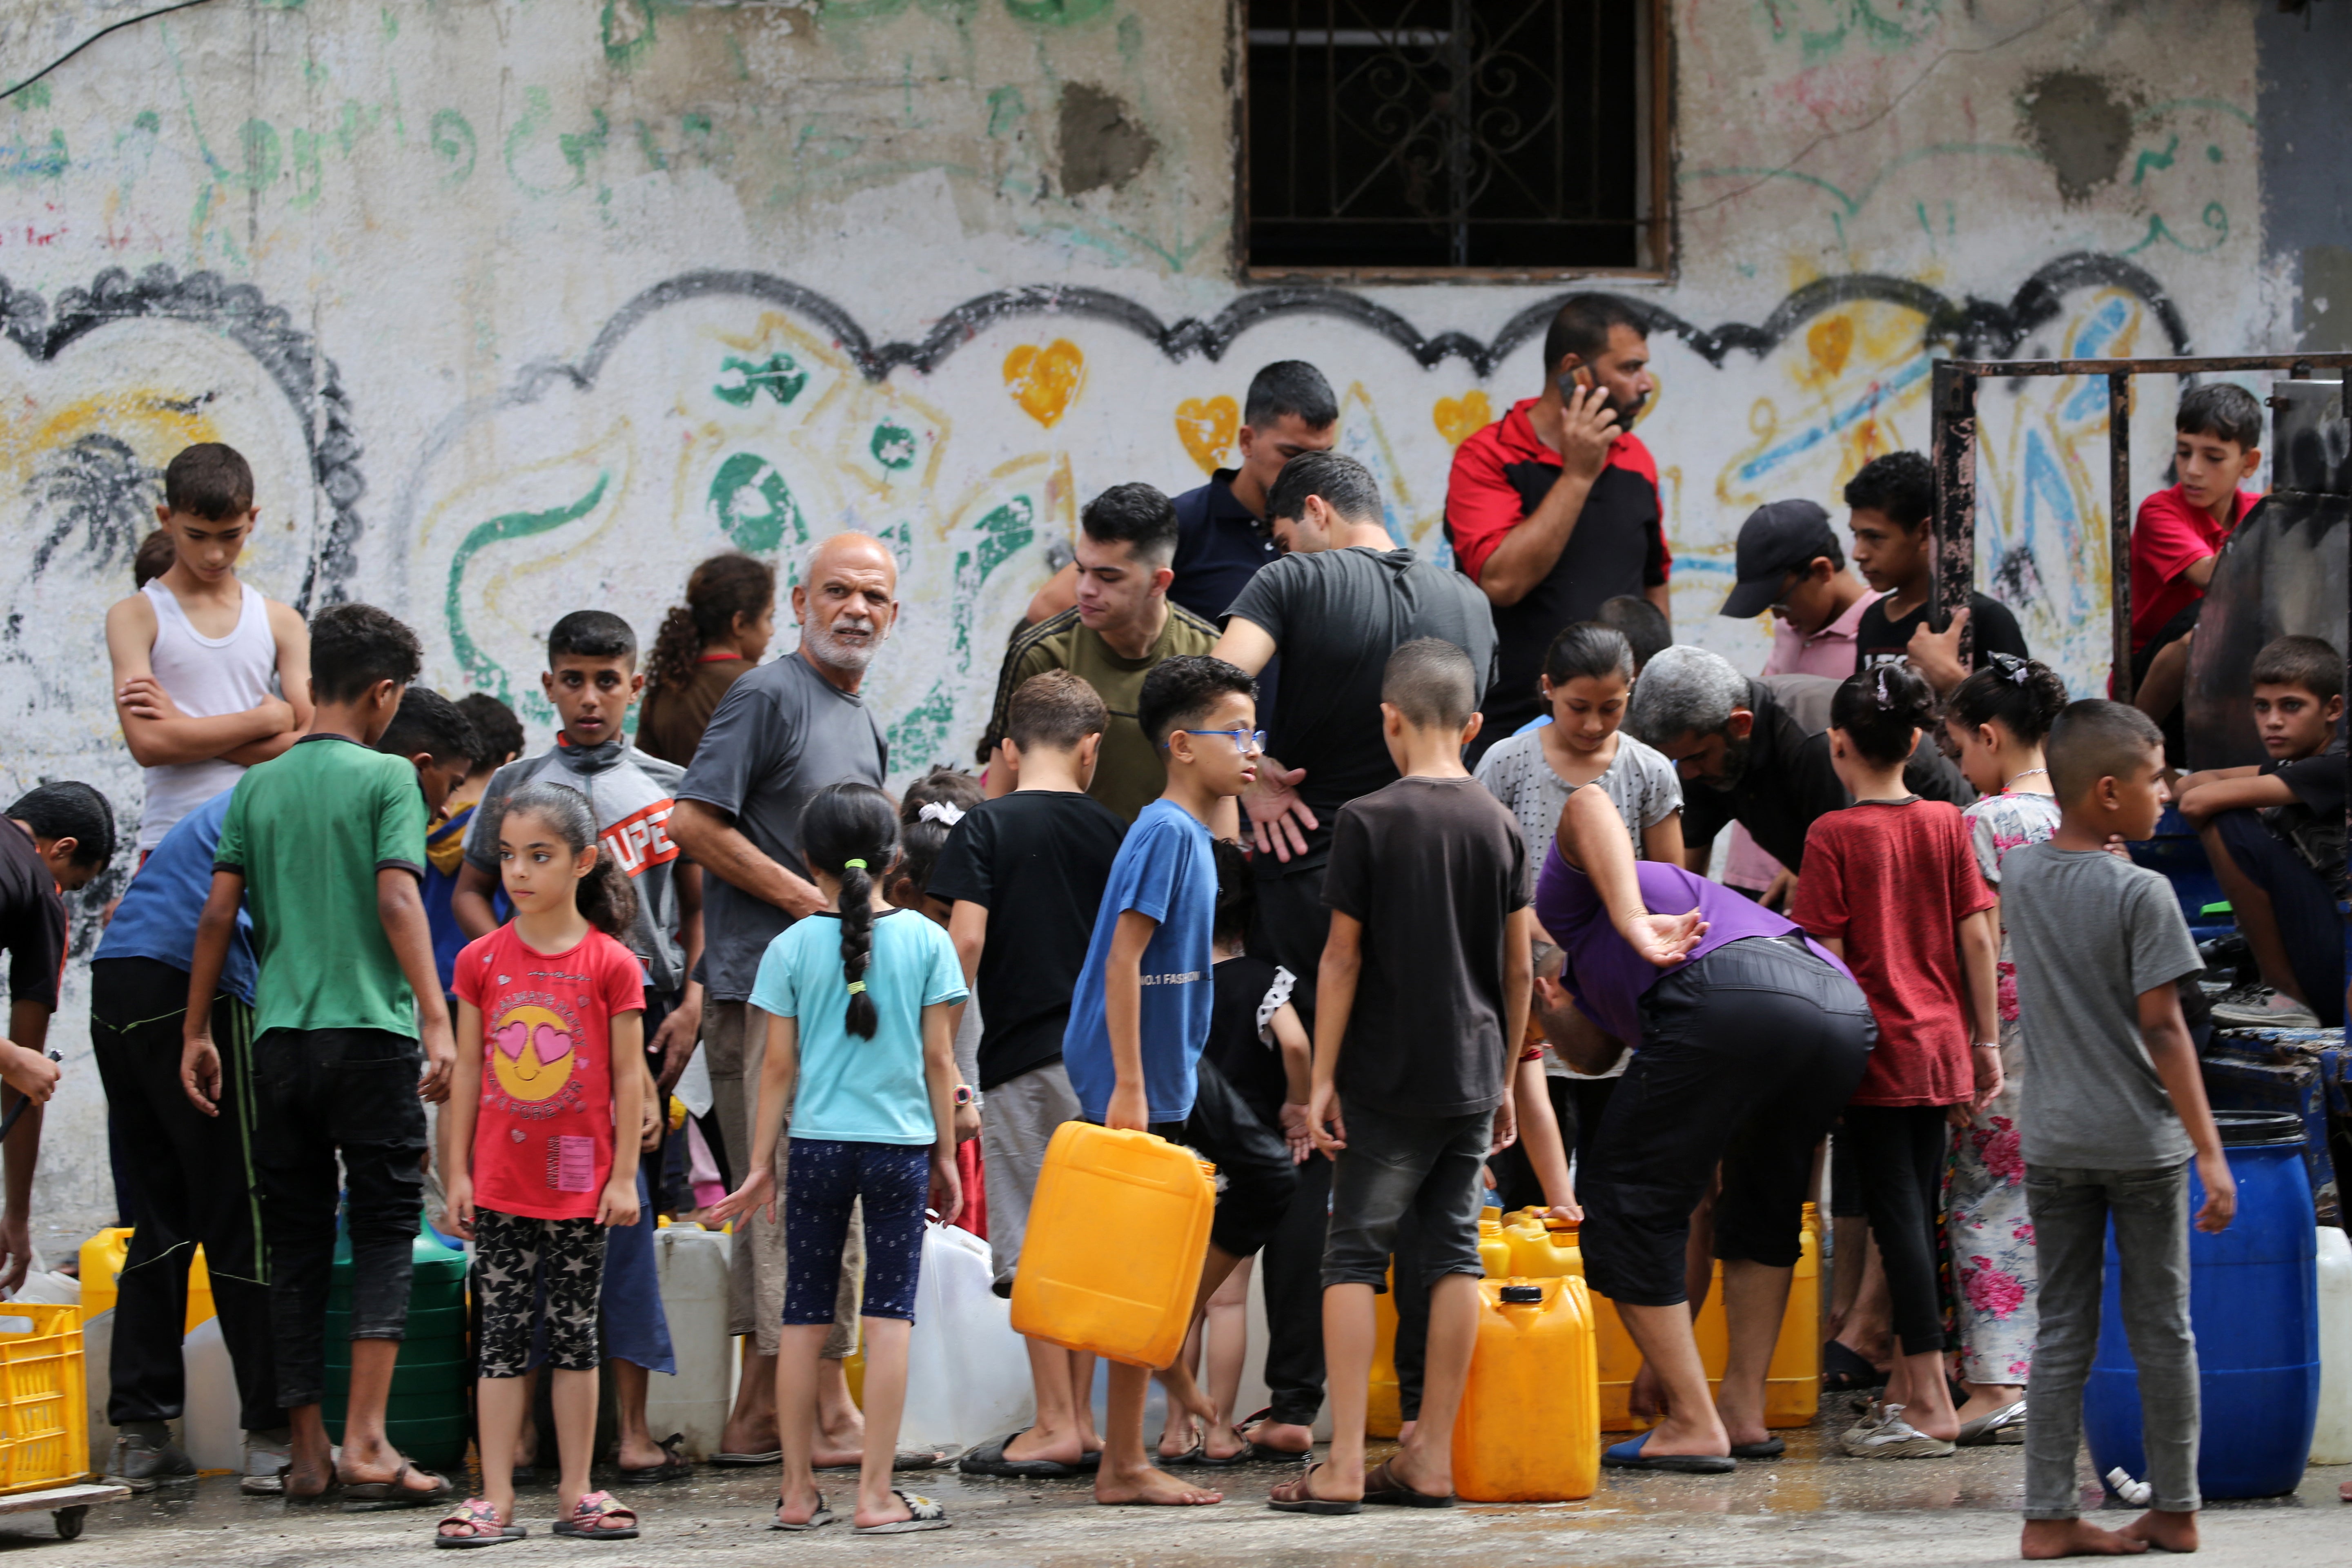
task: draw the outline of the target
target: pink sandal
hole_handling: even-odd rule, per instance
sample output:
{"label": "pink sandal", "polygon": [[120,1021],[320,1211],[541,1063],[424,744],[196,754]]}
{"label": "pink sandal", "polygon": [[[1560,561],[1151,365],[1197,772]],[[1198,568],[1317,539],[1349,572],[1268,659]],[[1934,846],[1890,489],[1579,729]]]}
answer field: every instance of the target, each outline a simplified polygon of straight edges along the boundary
{"label": "pink sandal", "polygon": [[[639,1535],[636,1512],[614,1500],[609,1492],[602,1490],[583,1495],[569,1518],[558,1521],[552,1528],[555,1535],[594,1540],[632,1540]],[[626,1524],[608,1522],[625,1516]]]}
{"label": "pink sandal", "polygon": [[[518,1523],[502,1523],[493,1504],[484,1498],[467,1499],[436,1523],[436,1547],[463,1549],[486,1547],[527,1537],[527,1528]],[[446,1527],[454,1525],[468,1527],[470,1533],[460,1534],[446,1533]]]}

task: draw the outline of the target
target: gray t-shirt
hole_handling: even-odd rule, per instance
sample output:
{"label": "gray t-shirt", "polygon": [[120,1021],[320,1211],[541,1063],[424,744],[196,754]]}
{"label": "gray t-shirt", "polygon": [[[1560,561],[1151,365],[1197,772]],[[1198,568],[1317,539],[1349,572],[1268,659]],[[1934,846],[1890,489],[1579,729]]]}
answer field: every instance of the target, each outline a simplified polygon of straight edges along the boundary
{"label": "gray t-shirt", "polygon": [[[1541,729],[1513,735],[1490,749],[1481,760],[1475,777],[1514,814],[1528,848],[1529,892],[1552,840],[1559,817],[1573,787],[1550,765],[1542,750]],[[1617,753],[1607,769],[1591,782],[1609,796],[1627,827],[1637,859],[1643,856],[1643,831],[1681,810],[1682,790],[1675,764],[1660,752],[1620,731]]]}
{"label": "gray t-shirt", "polygon": [[[838,689],[796,653],[759,668],[736,680],[714,711],[689,768],[674,792],[677,799],[700,801],[730,816],[753,846],[795,875],[809,876],[798,837],[801,813],[811,795],[835,784],[856,781],[881,787],[887,773],[887,744],[875,716],[859,697]],[[705,959],[709,996],[718,1001],[747,1000],[767,944],[793,921],[785,912],[736,888],[712,871],[705,877]]]}
{"label": "gray t-shirt", "polygon": [[2002,862],[2001,912],[2013,952],[2026,1085],[2021,1113],[2021,1154],[2027,1164],[2123,1171],[2163,1168],[2187,1160],[2192,1146],[2143,1044],[2138,1025],[2137,996],[2201,970],[2201,960],[2166,879],[2108,853],[2064,850],[2046,841],[2014,847]]}

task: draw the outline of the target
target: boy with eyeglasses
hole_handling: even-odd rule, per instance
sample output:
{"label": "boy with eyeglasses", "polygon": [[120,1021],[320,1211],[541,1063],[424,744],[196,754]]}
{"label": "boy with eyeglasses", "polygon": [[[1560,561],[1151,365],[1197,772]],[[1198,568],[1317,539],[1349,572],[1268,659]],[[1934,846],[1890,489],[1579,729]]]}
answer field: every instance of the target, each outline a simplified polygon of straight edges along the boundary
{"label": "boy with eyeglasses", "polygon": [[[1139,721],[1165,758],[1167,786],[1130,828],[1112,866],[1064,1037],[1064,1061],[1083,1117],[1115,1130],[1146,1131],[1195,1151],[1217,1168],[1221,1189],[1194,1304],[1196,1316],[1234,1268],[1274,1237],[1289,1208],[1297,1176],[1279,1127],[1268,1128],[1203,1056],[1214,1008],[1213,952],[1217,880],[1210,819],[1253,780],[1265,742],[1255,729],[1255,681],[1238,668],[1210,657],[1190,656],[1169,659],[1148,675],[1139,693]],[[1188,1485],[1152,1465],[1144,1447],[1144,1405],[1151,1368],[1112,1363],[1104,1454],[1094,1488],[1098,1503],[1195,1505],[1220,1502],[1221,1492]],[[1215,1412],[1181,1362],[1159,1371],[1172,1400],[1209,1421]]]}

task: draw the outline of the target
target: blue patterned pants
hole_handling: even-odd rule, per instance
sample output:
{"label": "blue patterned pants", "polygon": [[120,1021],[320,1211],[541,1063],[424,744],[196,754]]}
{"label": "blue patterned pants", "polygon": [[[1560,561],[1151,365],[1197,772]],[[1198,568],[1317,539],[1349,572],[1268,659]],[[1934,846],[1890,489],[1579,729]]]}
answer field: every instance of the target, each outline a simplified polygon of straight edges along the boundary
{"label": "blue patterned pants", "polygon": [[794,1138],[789,1139],[782,1208],[786,1263],[782,1324],[805,1326],[833,1323],[852,1205],[863,1204],[866,1251],[861,1316],[913,1321],[928,1196],[931,1146]]}
{"label": "blue patterned pants", "polygon": [[599,1297],[608,1232],[592,1217],[543,1219],[477,1209],[472,1288],[478,1312],[478,1375],[484,1378],[521,1377],[530,1367],[535,1315],[544,1310],[546,1363],[562,1371],[595,1371],[601,1361],[598,1335]]}

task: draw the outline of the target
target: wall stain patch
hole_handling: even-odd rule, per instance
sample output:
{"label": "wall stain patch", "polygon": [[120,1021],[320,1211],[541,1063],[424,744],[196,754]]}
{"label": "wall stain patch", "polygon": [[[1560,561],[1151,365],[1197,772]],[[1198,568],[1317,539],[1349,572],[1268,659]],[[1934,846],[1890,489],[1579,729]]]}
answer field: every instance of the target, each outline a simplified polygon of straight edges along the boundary
{"label": "wall stain patch", "polygon": [[2068,205],[2079,204],[2117,176],[2133,134],[2134,103],[2111,79],[2082,69],[2060,69],[2029,79],[2018,100],[2027,139],[2052,168],[2062,197]]}
{"label": "wall stain patch", "polygon": [[1084,83],[1072,83],[1061,91],[1059,110],[1059,141],[1062,184],[1065,195],[1076,195],[1099,188],[1121,189],[1141,172],[1157,151],[1157,142],[1130,116],[1124,101],[1101,89]]}

